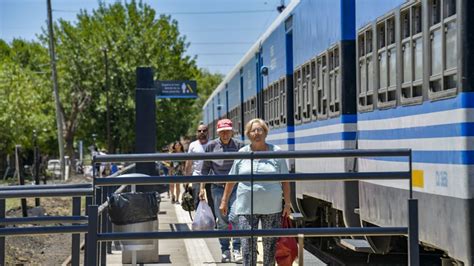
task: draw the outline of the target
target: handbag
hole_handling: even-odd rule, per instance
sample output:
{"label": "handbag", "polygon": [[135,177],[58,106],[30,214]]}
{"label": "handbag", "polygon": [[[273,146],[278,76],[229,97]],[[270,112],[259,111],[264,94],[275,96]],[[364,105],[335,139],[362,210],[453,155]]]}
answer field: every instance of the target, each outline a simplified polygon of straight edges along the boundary
{"label": "handbag", "polygon": [[195,210],[193,194],[192,193],[192,187],[186,184],[185,191],[182,196],[181,203],[181,207],[186,211],[189,213],[191,220],[193,220],[192,217],[191,212]]}
{"label": "handbag", "polygon": [[[293,237],[288,237],[284,236],[286,237],[281,237],[277,240],[275,256],[278,265],[283,266],[291,266],[298,255],[298,248],[296,239]],[[284,216],[286,217],[282,217],[282,228],[290,228],[292,227],[288,216]]]}

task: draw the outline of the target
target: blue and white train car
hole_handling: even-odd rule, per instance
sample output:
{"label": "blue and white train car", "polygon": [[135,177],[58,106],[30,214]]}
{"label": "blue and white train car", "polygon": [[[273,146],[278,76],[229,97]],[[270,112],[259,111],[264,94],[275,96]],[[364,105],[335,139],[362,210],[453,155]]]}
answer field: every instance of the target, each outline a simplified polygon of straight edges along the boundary
{"label": "blue and white train car", "polygon": [[[205,123],[213,130],[216,120],[225,116],[232,119],[239,136],[244,140],[243,127],[251,118],[262,117],[268,122],[271,130],[267,140],[287,150],[326,149],[362,149],[413,148],[413,157],[415,197],[419,199],[420,243],[426,253],[443,263],[472,265],[474,252],[473,205],[474,186],[472,180],[474,157],[471,145],[472,137],[474,89],[474,15],[474,0],[293,0],[222,82],[207,101],[203,110]],[[313,226],[405,226],[407,222],[408,181],[363,181],[357,182],[304,182],[295,185],[296,207],[304,214],[306,224]],[[398,158],[366,159],[290,160],[290,170],[298,172],[401,171],[407,164]],[[399,237],[367,237],[368,248],[364,252],[384,254],[406,252],[405,240]],[[341,239],[333,238],[315,245],[328,252],[336,250],[338,255],[347,247]],[[374,260],[377,256],[366,255],[362,258]],[[381,257],[382,262],[395,257]],[[357,257],[350,255],[349,260]]]}
{"label": "blue and white train car", "polygon": [[[357,116],[354,102],[356,89],[355,82],[355,1],[342,0],[340,1],[302,1],[292,13],[291,29],[293,46],[293,93],[294,143],[296,150],[355,149],[355,143]],[[301,182],[296,184],[296,195],[299,208],[307,219],[329,226],[360,226],[359,217],[353,210],[358,207],[357,182],[318,182]],[[354,160],[349,158],[338,158],[334,159],[317,159],[297,160],[295,164],[295,172],[344,172],[353,171],[355,166]],[[326,209],[331,215],[340,217],[339,222],[332,220],[323,221],[321,209]]]}
{"label": "blue and white train car", "polygon": [[[424,245],[442,250],[447,257],[455,258],[450,263],[461,262],[467,265],[473,265],[473,189],[472,124],[474,120],[473,106],[473,58],[472,51],[474,27],[470,17],[474,12],[474,2],[469,0],[451,0],[387,1],[375,6],[373,1],[357,0],[358,120],[358,145],[359,149],[384,148],[411,148],[413,152],[413,174],[414,196],[419,200],[420,240]],[[366,224],[381,226],[398,226],[407,224],[407,209],[408,181],[376,181],[372,182],[360,182],[359,199],[361,220]],[[360,171],[382,171],[403,169],[407,164],[398,158],[387,158],[382,160],[360,159],[358,165]],[[383,252],[390,251],[391,246],[388,239],[383,243],[379,243],[378,248]],[[396,8],[386,9],[396,3]]]}

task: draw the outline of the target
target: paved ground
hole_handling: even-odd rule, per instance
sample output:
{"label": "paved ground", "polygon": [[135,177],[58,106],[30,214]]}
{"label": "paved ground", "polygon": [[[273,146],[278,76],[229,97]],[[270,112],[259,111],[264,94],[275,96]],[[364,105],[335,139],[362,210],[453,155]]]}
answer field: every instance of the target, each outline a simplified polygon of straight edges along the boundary
{"label": "paved ground", "polygon": [[[183,240],[159,240],[159,262],[155,264],[144,264],[147,265],[237,265],[234,263],[220,263],[220,247],[217,239],[185,239]],[[185,231],[190,230],[192,222],[188,213],[183,210],[180,205],[175,204],[171,204],[170,200],[166,196],[162,196],[162,200],[160,208],[159,221],[159,230],[168,231],[172,230],[181,231]],[[113,254],[107,255],[107,265],[122,265],[122,256],[121,251],[113,251]],[[305,265],[324,265],[309,253],[305,251],[304,258]],[[261,249],[261,241],[259,241],[259,249],[258,264],[263,266],[263,259]],[[298,265],[296,262],[294,265]]]}

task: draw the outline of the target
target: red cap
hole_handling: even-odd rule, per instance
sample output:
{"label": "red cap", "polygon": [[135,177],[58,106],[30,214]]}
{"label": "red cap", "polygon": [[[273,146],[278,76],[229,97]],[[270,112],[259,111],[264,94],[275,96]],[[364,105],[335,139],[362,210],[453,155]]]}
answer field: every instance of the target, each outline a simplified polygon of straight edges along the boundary
{"label": "red cap", "polygon": [[217,129],[216,131],[218,132],[226,130],[233,130],[232,123],[233,122],[229,119],[222,119],[217,122]]}

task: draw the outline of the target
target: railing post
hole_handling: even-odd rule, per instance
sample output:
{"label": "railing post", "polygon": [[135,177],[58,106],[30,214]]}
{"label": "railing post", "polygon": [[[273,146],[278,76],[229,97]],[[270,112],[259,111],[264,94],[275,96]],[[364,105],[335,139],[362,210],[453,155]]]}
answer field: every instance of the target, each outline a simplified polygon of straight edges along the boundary
{"label": "railing post", "polygon": [[254,211],[253,201],[254,195],[253,196],[254,191],[253,188],[254,182],[253,178],[254,172],[253,165],[254,161],[253,154],[254,156],[254,152],[251,152],[252,157],[251,160],[251,178],[250,182],[251,190],[251,213],[250,218],[251,232],[252,232],[250,240],[250,244],[251,256],[250,265],[255,265],[253,264],[257,262],[254,262],[254,241],[258,241],[254,239],[254,231],[253,233],[254,228],[254,224],[253,219],[254,221],[254,215],[253,211]]}
{"label": "railing post", "polygon": [[[112,230],[112,224],[110,220],[111,219],[106,219],[106,230],[107,232],[111,232]],[[105,187],[106,191],[106,194],[108,198],[111,194],[111,191],[114,191],[119,188],[112,187]],[[113,242],[109,241],[107,243],[106,241],[107,250],[107,254],[112,254],[112,243]],[[108,211],[107,209],[103,211],[106,211],[107,213],[108,215]]]}
{"label": "railing post", "polygon": [[[84,262],[87,262],[88,254],[88,235],[86,232],[84,239],[85,246],[84,251]],[[89,216],[89,206],[93,205],[92,204],[92,197],[86,197],[85,202],[86,200],[86,207],[85,212],[86,216]],[[90,222],[90,219],[87,221]]]}
{"label": "railing post", "polygon": [[98,245],[97,246],[98,236],[97,230],[98,224],[98,206],[96,205],[91,205],[89,206],[88,207],[88,212],[89,216],[88,223],[87,246],[87,256],[85,265],[93,266],[94,265],[98,265],[97,249]]}
{"label": "railing post", "polygon": [[[0,265],[5,265],[5,237],[0,237]],[[5,217],[5,204],[6,200],[4,199],[0,199],[0,219],[4,219]],[[5,226],[0,226],[0,228],[3,228]]]}
{"label": "railing post", "polygon": [[302,234],[298,234],[298,266],[303,266],[304,264],[304,235]]}
{"label": "railing post", "polygon": [[[79,266],[80,262],[80,234],[72,234],[72,246],[71,261],[71,265],[74,266]],[[72,202],[72,215],[75,216],[79,216],[81,213],[81,197],[73,197]]]}
{"label": "railing post", "polygon": [[409,199],[408,202],[408,248],[409,266],[419,266],[419,242],[418,219],[418,203],[417,199]]}
{"label": "railing post", "polygon": [[[101,212],[100,217],[100,232],[103,233],[107,232],[107,222],[106,211],[108,210],[105,210]],[[100,245],[100,265],[106,265],[106,256],[107,258],[106,251],[106,246],[107,242],[102,242],[98,245]],[[103,187],[102,186],[100,196],[101,194],[101,201],[99,205],[100,205],[105,202],[106,198],[106,191],[107,187]]]}

